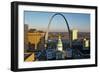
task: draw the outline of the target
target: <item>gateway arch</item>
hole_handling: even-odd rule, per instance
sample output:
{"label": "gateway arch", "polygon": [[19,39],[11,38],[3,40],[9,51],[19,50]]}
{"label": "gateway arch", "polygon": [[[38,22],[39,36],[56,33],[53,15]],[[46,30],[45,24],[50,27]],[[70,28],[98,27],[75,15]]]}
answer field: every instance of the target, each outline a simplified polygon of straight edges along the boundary
{"label": "gateway arch", "polygon": [[52,21],[54,17],[58,15],[62,16],[63,20],[64,19],[66,26],[68,30],[69,37],[69,41],[70,49],[72,44],[70,43],[72,43],[71,40],[71,31],[67,20],[63,14],[59,13],[55,13],[51,18],[49,22],[45,36],[45,47],[47,47],[48,37],[49,29]]}

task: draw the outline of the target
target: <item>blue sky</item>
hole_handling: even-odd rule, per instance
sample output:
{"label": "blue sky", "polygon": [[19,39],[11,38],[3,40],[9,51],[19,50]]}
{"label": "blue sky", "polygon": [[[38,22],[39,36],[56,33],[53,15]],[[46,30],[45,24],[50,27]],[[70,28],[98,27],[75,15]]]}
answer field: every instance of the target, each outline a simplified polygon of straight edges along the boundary
{"label": "blue sky", "polygon": [[[24,11],[24,23],[27,24],[28,24],[29,28],[34,28],[38,30],[46,31],[48,26],[48,24],[51,18],[55,13],[56,12],[40,12],[28,11]],[[79,32],[90,32],[90,14],[76,13],[62,13],[65,17],[67,20],[69,24],[70,29],[78,29]],[[58,15],[54,17],[52,21],[50,26],[49,31],[56,32],[64,32],[68,31],[66,24],[62,16]]]}

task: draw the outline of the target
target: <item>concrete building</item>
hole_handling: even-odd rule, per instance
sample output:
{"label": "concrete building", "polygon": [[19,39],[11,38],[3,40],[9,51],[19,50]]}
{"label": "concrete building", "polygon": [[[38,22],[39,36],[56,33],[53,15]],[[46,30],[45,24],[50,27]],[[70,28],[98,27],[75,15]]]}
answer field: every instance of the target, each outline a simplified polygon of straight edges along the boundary
{"label": "concrete building", "polygon": [[24,50],[25,52],[28,48],[28,39],[27,35],[28,31],[28,25],[26,24],[24,24]]}
{"label": "concrete building", "polygon": [[88,40],[84,38],[84,47],[87,48],[89,47],[89,40]]}
{"label": "concrete building", "polygon": [[28,32],[27,37],[28,35],[28,42],[35,45],[35,49],[37,49],[37,46],[40,41],[43,36],[44,38],[44,34],[46,33],[42,32],[43,33],[36,31],[32,32]]}
{"label": "concrete building", "polygon": [[77,29],[73,29],[71,32],[72,41],[73,40],[79,39],[78,38],[78,30]]}

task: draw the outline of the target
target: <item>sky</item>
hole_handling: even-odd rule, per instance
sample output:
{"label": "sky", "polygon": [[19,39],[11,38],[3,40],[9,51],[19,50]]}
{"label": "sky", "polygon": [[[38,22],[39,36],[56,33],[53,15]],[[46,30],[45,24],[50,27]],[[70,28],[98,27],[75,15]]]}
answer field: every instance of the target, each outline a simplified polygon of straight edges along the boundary
{"label": "sky", "polygon": [[[56,12],[42,12],[28,11],[24,11],[24,24],[27,24],[29,28],[33,28],[39,30],[46,31],[51,18],[55,13]],[[65,13],[59,12],[64,15],[69,25],[70,29],[70,30],[75,29],[76,29],[80,32],[90,32],[90,14],[78,13]],[[49,29],[49,32],[67,32],[68,30],[68,29],[65,22],[64,18],[60,15],[56,15],[51,22]]]}

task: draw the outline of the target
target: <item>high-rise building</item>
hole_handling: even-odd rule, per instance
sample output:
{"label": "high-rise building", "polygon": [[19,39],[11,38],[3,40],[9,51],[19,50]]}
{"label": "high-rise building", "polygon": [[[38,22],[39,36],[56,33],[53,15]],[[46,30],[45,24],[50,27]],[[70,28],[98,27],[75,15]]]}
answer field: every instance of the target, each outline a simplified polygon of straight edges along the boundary
{"label": "high-rise building", "polygon": [[63,46],[60,34],[59,37],[57,46],[57,50],[62,51],[63,51]]}
{"label": "high-rise building", "polygon": [[71,34],[72,40],[76,40],[78,37],[78,30],[77,29],[73,29],[71,32]]}
{"label": "high-rise building", "polygon": [[27,35],[28,31],[28,25],[26,24],[24,24],[24,50],[25,52],[28,48],[28,39]]}
{"label": "high-rise building", "polygon": [[85,39],[84,40],[84,47],[88,48],[89,46],[89,40]]}
{"label": "high-rise building", "polygon": [[27,43],[28,38],[27,37],[28,29],[28,25],[26,24],[24,24],[24,42]]}
{"label": "high-rise building", "polygon": [[34,49],[37,49],[38,44],[41,40],[42,36],[43,38],[45,33],[43,32],[33,31],[35,32],[28,32],[27,37],[28,35],[28,42],[30,42],[30,43],[35,45]]}

